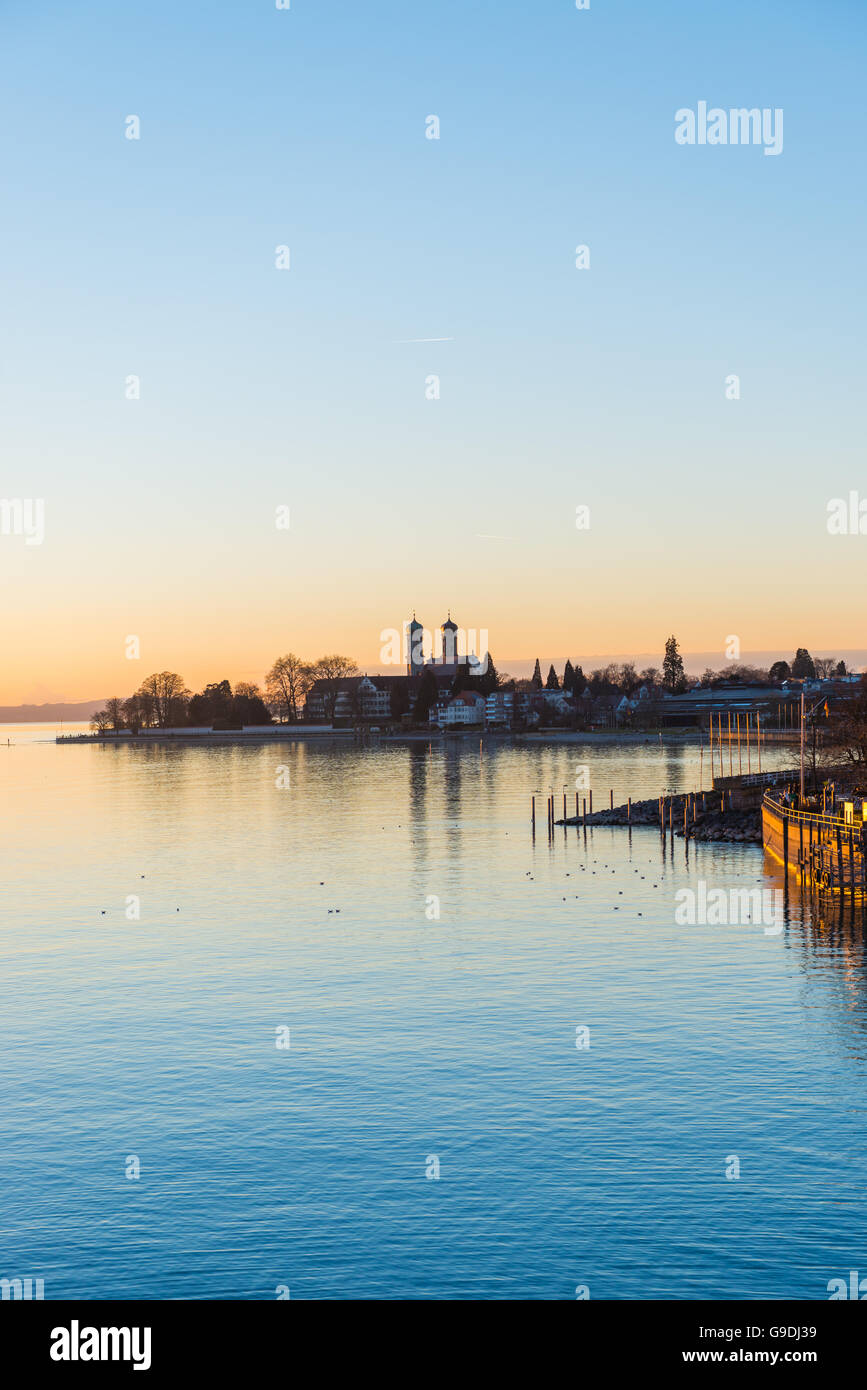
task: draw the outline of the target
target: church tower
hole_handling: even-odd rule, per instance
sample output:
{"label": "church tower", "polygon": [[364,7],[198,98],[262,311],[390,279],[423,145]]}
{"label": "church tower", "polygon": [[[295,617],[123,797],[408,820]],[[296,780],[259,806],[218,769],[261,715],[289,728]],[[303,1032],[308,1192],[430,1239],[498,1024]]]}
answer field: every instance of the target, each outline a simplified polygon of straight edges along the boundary
{"label": "church tower", "polygon": [[458,662],[457,639],[458,627],[451,619],[449,609],[447,619],[441,626],[442,640],[442,665],[456,666]]}
{"label": "church tower", "polygon": [[407,626],[407,647],[406,651],[407,659],[407,675],[411,677],[421,675],[424,667],[423,640],[424,626],[417,621],[414,610],[412,620]]}

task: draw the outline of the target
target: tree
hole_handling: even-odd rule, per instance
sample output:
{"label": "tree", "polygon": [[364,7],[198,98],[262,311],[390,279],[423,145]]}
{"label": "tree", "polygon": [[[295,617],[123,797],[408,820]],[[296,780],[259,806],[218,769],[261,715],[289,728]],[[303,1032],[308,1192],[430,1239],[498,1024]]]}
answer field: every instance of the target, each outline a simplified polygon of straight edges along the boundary
{"label": "tree", "polygon": [[140,695],[134,694],[123,702],[122,713],[126,726],[134,733],[138,733],[141,728],[146,726],[142,706],[142,701]]}
{"label": "tree", "polygon": [[152,703],[153,714],[157,724],[161,728],[182,723],[185,716],[189,692],[185,687],[183,678],[176,673],[165,671],[150,676],[143,682],[139,693]]}
{"label": "tree", "polygon": [[840,660],[837,665],[834,673],[838,678],[847,676],[847,668],[844,660]]}
{"label": "tree", "polygon": [[537,658],[535,662],[535,666],[531,680],[533,688],[537,690],[541,690],[543,685],[539,659]]}
{"label": "tree", "polygon": [[335,706],[342,682],[351,677],[358,675],[358,667],[352,659],[338,654],[330,654],[319,658],[314,664],[311,671],[312,680],[321,683],[323,689],[328,720],[333,723]]}
{"label": "tree", "polygon": [[682,658],[680,655],[676,638],[672,635],[666,640],[663,667],[663,682],[665,689],[672,693],[681,692],[687,687]]}
{"label": "tree", "polygon": [[436,701],[438,697],[438,689],[436,679],[430,667],[425,667],[422,674],[413,710],[413,720],[418,723],[426,722],[429,718],[430,708]]}
{"label": "tree", "polygon": [[560,683],[554,668],[553,664],[551,664],[547,678],[545,688],[552,691],[559,690],[560,688]]}
{"label": "tree", "polygon": [[855,699],[843,701],[831,716],[831,727],[824,755],[832,763],[839,763],[841,757],[855,768],[862,777],[867,767],[867,675],[863,675]]}
{"label": "tree", "polygon": [[201,693],[191,696],[188,707],[188,718],[190,723],[194,725],[208,724],[225,728],[232,722],[232,711],[233,693],[229,681],[225,679],[219,682],[208,684]]}
{"label": "tree", "polygon": [[141,726],[147,728],[153,727],[156,721],[154,701],[152,695],[147,691],[140,689],[134,697],[136,699],[141,715]]}
{"label": "tree", "polygon": [[836,662],[835,658],[816,658],[814,661],[816,676],[820,679],[828,679],[833,675]]}
{"label": "tree", "polygon": [[588,684],[581,665],[575,669],[573,678],[572,691],[577,698],[582,695]]}
{"label": "tree", "polygon": [[807,649],[803,648],[798,648],[791,666],[791,676],[797,679],[814,679],[816,674],[814,662]]}
{"label": "tree", "polygon": [[108,731],[111,724],[111,719],[107,709],[103,709],[94,713],[90,721],[90,727],[98,733],[102,734]]}
{"label": "tree", "polygon": [[123,707],[124,703],[120,697],[111,697],[106,704],[106,713],[108,714],[110,725],[115,733],[120,732],[124,727],[124,722]]}
{"label": "tree", "polygon": [[390,712],[393,719],[399,721],[403,715],[409,712],[410,705],[407,679],[401,679],[392,683],[390,691]]}
{"label": "tree", "polygon": [[490,653],[486,653],[482,660],[475,664],[462,665],[455,676],[451,689],[453,694],[458,694],[462,691],[473,691],[486,696],[501,688],[501,680]]}
{"label": "tree", "polygon": [[575,673],[570,659],[567,659],[564,669],[562,684],[563,693],[571,694],[573,692]]}
{"label": "tree", "polygon": [[773,681],[783,681],[789,679],[792,673],[788,662],[784,660],[778,660],[771,665],[769,672],[769,678]]}
{"label": "tree", "polygon": [[241,726],[248,725],[268,725],[273,722],[270,714],[263,700],[261,691],[257,684],[246,682],[236,683],[231,709],[232,722]]}
{"label": "tree", "polygon": [[311,682],[311,667],[296,655],[290,652],[276,660],[266,676],[266,692],[269,700],[282,721],[296,722]]}

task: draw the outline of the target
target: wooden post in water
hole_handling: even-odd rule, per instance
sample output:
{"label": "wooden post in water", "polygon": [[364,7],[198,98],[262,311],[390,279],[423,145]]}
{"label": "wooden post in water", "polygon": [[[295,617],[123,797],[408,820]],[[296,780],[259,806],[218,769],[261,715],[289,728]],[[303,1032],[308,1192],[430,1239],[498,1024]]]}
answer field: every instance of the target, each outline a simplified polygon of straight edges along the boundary
{"label": "wooden post in water", "polygon": [[842,847],[842,838],[839,826],[836,831],[837,858],[838,866],[838,874],[840,882],[840,889],[842,895],[845,883],[843,870]]}
{"label": "wooden post in water", "polygon": [[730,776],[733,776],[733,754],[732,737],[731,714],[729,710],[727,717],[728,723],[729,763],[730,761]]}
{"label": "wooden post in water", "polygon": [[738,711],[736,715],[737,729],[738,761],[739,763],[739,776],[742,776],[742,754],[741,745],[740,722],[740,714]]}
{"label": "wooden post in water", "polygon": [[631,795],[627,802],[627,817],[628,821],[631,820]]}
{"label": "wooden post in water", "polygon": [[613,812],[614,807],[613,794],[613,789],[610,789],[610,808]]}
{"label": "wooden post in water", "polygon": [[593,811],[593,799],[592,788],[589,791],[589,809],[592,817]]}
{"label": "wooden post in water", "polygon": [[579,818],[579,796],[576,790],[575,797],[575,815],[576,823]]}
{"label": "wooden post in water", "polygon": [[587,802],[586,797],[583,801],[583,821],[585,830],[586,830],[587,818]]}
{"label": "wooden post in water", "polygon": [[535,796],[531,796],[531,824],[534,831],[535,831]]}
{"label": "wooden post in water", "polygon": [[760,714],[758,709],[756,713],[757,719],[757,733],[756,737],[757,741],[758,770],[760,775],[762,770],[761,765],[761,735]]}

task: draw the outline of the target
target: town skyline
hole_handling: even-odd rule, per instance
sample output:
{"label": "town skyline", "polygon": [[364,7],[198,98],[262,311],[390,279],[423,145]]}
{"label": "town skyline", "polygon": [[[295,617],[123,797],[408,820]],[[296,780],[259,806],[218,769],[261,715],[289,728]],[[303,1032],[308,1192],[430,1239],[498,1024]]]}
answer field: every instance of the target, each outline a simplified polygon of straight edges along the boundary
{"label": "town skyline", "polygon": [[[560,675],[568,668],[582,671],[587,678],[619,667],[623,672],[633,668],[636,679],[649,670],[662,673],[665,645],[662,650],[633,653],[597,653],[576,657],[547,654],[529,658],[499,660],[487,646],[467,648],[480,660],[475,667],[476,674],[484,674],[486,657],[496,662],[496,680],[526,683],[540,665],[543,678],[550,668]],[[691,652],[676,650],[690,684],[711,672],[723,680],[729,671],[735,681],[751,671],[767,673],[777,662],[790,663],[801,645],[791,650],[775,649],[722,654],[718,651]],[[22,717],[33,720],[44,707],[46,720],[61,717],[86,719],[111,698],[128,700],[139,691],[141,680],[129,690],[116,688],[113,696],[91,696],[72,698],[60,697],[0,703],[0,722]],[[188,695],[224,680],[237,689],[260,690],[265,696],[269,669],[233,677],[220,667],[219,656],[212,658],[202,679],[190,678],[179,672],[181,684],[188,686]],[[867,665],[867,651],[858,648],[829,650],[805,647],[806,654],[829,671],[841,661],[849,674],[859,674]],[[391,677],[410,671],[406,661],[366,666],[356,661],[351,654],[341,657],[356,676]],[[421,672],[425,665],[441,663],[447,658],[441,644],[436,644],[432,660],[429,654],[415,670]],[[463,655],[464,630],[453,624],[458,644],[454,649]],[[317,661],[295,657],[301,667],[313,668]],[[401,648],[406,657],[412,648],[407,639]],[[176,672],[179,662],[161,669]],[[440,636],[425,629],[425,636]]]}

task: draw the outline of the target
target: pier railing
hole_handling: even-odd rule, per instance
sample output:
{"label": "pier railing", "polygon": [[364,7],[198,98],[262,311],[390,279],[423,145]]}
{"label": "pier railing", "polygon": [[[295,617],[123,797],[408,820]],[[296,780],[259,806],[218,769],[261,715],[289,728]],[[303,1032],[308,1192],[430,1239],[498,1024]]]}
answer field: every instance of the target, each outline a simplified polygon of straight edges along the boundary
{"label": "pier railing", "polygon": [[791,823],[825,827],[834,831],[838,829],[849,831],[860,828],[864,823],[860,817],[855,817],[854,821],[848,821],[843,817],[835,816],[813,811],[798,809],[784,804],[775,800],[771,794],[766,792],[764,799],[764,804],[781,816],[785,816]]}

